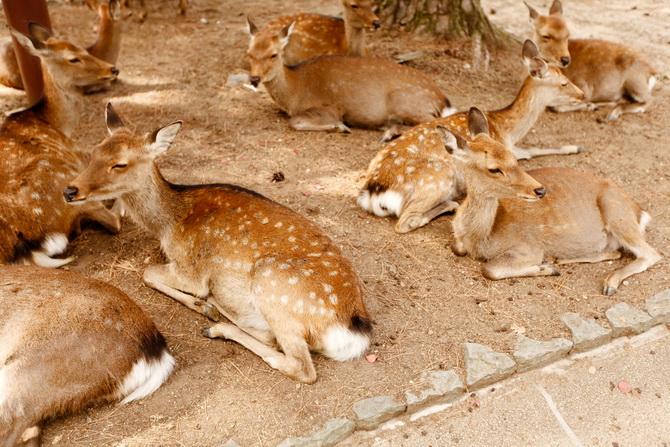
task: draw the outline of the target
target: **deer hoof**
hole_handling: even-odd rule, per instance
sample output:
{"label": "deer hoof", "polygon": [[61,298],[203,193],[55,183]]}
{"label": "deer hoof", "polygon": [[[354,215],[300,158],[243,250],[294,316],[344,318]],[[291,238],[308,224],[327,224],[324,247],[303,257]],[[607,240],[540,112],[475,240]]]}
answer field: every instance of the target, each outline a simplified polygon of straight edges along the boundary
{"label": "deer hoof", "polygon": [[611,296],[616,293],[617,289],[616,287],[605,284],[603,287],[602,293],[607,296]]}
{"label": "deer hoof", "polygon": [[552,265],[548,264],[544,264],[540,266],[539,271],[545,273],[547,277],[548,276],[560,276],[560,272],[553,267]]}
{"label": "deer hoof", "polygon": [[217,337],[212,334],[210,330],[211,330],[211,327],[205,327],[201,329],[201,335],[205,336],[204,337],[212,339],[217,338]]}
{"label": "deer hoof", "polygon": [[195,304],[201,307],[203,315],[204,315],[211,320],[215,322],[219,322],[221,315],[217,308],[211,304],[205,301],[197,301]]}

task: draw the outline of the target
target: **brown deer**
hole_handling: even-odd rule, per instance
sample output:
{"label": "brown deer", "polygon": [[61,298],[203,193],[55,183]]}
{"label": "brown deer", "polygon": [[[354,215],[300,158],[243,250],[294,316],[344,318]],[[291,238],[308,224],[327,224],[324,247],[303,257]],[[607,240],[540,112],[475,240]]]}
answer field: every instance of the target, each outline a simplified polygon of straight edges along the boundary
{"label": "brown deer", "polygon": [[486,116],[475,107],[469,111],[468,125],[471,138],[469,142],[445,127],[438,127],[438,131],[448,152],[463,164],[467,193],[465,200],[457,210],[452,224],[454,232],[453,252],[457,255],[486,260],[482,272],[486,278],[496,280],[515,277],[559,275],[552,264],[589,263],[618,259],[621,255],[620,248],[630,251],[637,259],[608,275],[602,286],[602,294],[613,295],[624,278],[645,271],[662,258],[645,240],[644,231],[651,218],[630,197],[610,180],[567,168],[544,168],[524,172],[511,152],[504,146],[490,137]]}
{"label": "brown deer", "polygon": [[120,400],[122,404],[143,398],[157,389],[171,374],[174,363],[164,338],[149,317],[122,291],[103,282],[70,272],[30,266],[0,266],[0,446],[38,445],[41,426],[45,420],[82,410],[92,403]]}
{"label": "brown deer", "polygon": [[[121,7],[118,0],[109,0],[105,3],[94,0],[85,0],[87,5],[97,11],[99,19],[97,40],[93,45],[87,48],[88,52],[95,57],[113,65],[117,62],[120,51],[121,38],[126,21],[131,14],[129,10]],[[0,39],[0,84],[17,89],[23,89],[23,84],[16,59],[13,43],[11,37]],[[109,81],[96,86],[89,86],[85,87],[85,93],[92,93],[108,87]]]}
{"label": "brown deer", "polygon": [[593,110],[603,106],[613,106],[606,116],[605,120],[614,120],[624,113],[643,113],[652,102],[651,92],[656,82],[655,70],[647,59],[637,50],[624,45],[597,39],[569,39],[570,33],[567,24],[562,15],[563,9],[560,0],[554,0],[548,15],[540,15],[536,10],[526,3],[535,29],[535,40],[544,59],[562,68],[564,74],[585,93],[584,101],[577,105],[554,107],[555,111],[561,112],[581,110]]}
{"label": "brown deer", "polygon": [[[458,205],[455,201],[465,193],[465,180],[460,168],[447,154],[436,130],[437,126],[445,126],[467,139],[467,112],[461,112],[414,127],[378,153],[369,166],[363,187],[359,194],[358,203],[364,209],[382,217],[392,215],[400,217],[394,229],[399,233],[405,233],[425,225],[440,214],[454,210]],[[522,57],[529,73],[512,104],[502,109],[486,113],[490,125],[492,138],[502,144],[519,159],[529,159],[535,156],[555,154],[570,154],[582,151],[582,147],[570,145],[554,149],[538,148],[520,148],[515,145],[530,130],[547,106],[566,104],[580,100],[583,96],[582,92],[563,75],[558,68],[549,66],[538,57],[537,47],[528,39],[523,46]]]}
{"label": "brown deer", "polygon": [[158,238],[170,263],[148,267],[143,277],[146,284],[215,321],[223,314],[231,323],[219,323],[202,331],[209,338],[221,337],[236,341],[262,358],[268,365],[297,380],[312,384],[317,378],[310,354],[310,349],[342,362],[359,356],[368,348],[371,323],[364,301],[362,285],[350,263],[331,240],[315,225],[291,210],[254,192],[237,186],[222,184],[182,186],[168,183],[161,175],[154,161],[155,157],[169,148],[181,126],[180,121],[168,125],[148,135],[134,136],[108,103],[105,116],[110,136],[92,150],[90,165],[64,190],[65,199],[72,204],[84,204],[110,198],[119,200],[130,217]]}
{"label": "brown deer", "polygon": [[282,52],[289,42],[294,27],[292,23],[270,39],[264,47],[253,47],[248,50],[251,67],[251,81],[254,86],[263,83],[273,100],[290,116],[289,126],[295,130],[334,131],[350,133],[348,125],[365,128],[391,127],[386,131],[392,133],[400,125],[415,125],[452,112],[449,101],[429,77],[419,71],[387,60],[346,56],[320,56],[294,66],[287,66],[283,61]]}
{"label": "brown deer", "polygon": [[381,22],[373,10],[372,0],[342,0],[343,19],[319,14],[298,14],[278,17],[270,21],[261,31],[247,18],[249,32],[251,39],[249,47],[252,52],[255,47],[263,48],[285,27],[294,22],[294,27],[291,40],[284,50],[282,55],[285,64],[291,66],[317,56],[330,55],[367,56],[368,52],[365,40],[366,34],[366,29],[371,30],[379,28]]}
{"label": "brown deer", "polygon": [[105,208],[100,202],[75,209],[67,205],[60,194],[68,179],[80,172],[86,165],[86,155],[74,146],[71,136],[79,118],[80,88],[93,84],[114,79],[119,72],[114,66],[91,56],[86,50],[52,36],[49,30],[31,22],[29,36],[13,31],[14,36],[32,54],[41,58],[45,91],[41,100],[32,107],[14,113],[7,117],[0,127],[0,258],[0,264],[29,262],[44,266],[57,267],[72,260],[51,258],[65,250],[68,236],[78,229],[83,218],[96,221],[114,233],[120,229],[119,215]]}

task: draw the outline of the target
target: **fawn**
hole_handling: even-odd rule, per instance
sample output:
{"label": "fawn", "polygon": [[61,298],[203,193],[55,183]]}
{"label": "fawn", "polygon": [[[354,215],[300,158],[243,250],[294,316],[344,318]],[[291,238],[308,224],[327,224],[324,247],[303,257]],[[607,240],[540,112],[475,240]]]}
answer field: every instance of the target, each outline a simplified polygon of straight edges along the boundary
{"label": "fawn", "polygon": [[72,260],[51,258],[65,250],[69,235],[78,229],[82,219],[96,220],[112,233],[120,229],[119,216],[99,203],[93,203],[81,208],[70,207],[62,199],[61,192],[68,179],[83,169],[86,163],[86,154],[76,149],[70,137],[79,118],[79,88],[116,78],[118,71],[114,66],[91,56],[88,52],[66,41],[53,37],[47,28],[31,22],[29,37],[12,30],[17,40],[32,54],[41,58],[45,91],[41,100],[32,107],[14,113],[7,117],[0,127],[0,229],[0,264],[13,263],[33,263],[44,266],[57,267]]}
{"label": "fawn", "polygon": [[378,29],[382,21],[374,14],[372,0],[342,0],[343,19],[319,14],[300,14],[278,17],[270,21],[261,31],[247,17],[248,29],[251,39],[249,47],[252,52],[254,47],[263,48],[286,26],[294,23],[293,35],[291,40],[284,50],[282,56],[285,64],[291,66],[316,56],[331,55],[366,56],[368,52],[365,40],[366,29]]}
{"label": "fawn", "polygon": [[262,82],[274,101],[290,116],[289,126],[295,130],[334,131],[350,133],[348,125],[366,128],[377,128],[386,126],[392,129],[404,124],[413,125],[446,115],[452,111],[448,100],[431,79],[419,71],[387,60],[346,56],[322,56],[311,59],[295,66],[287,66],[283,60],[283,50],[288,44],[295,25],[292,23],[270,39],[263,48],[255,47],[248,49],[251,67],[251,81],[254,86]]}
{"label": "fawn", "polygon": [[[359,194],[358,203],[363,209],[382,217],[393,215],[400,217],[394,229],[399,233],[405,233],[425,225],[439,215],[456,209],[459,205],[455,201],[465,193],[465,179],[459,165],[454,163],[446,152],[436,130],[437,126],[445,126],[467,139],[467,112],[461,112],[414,127],[379,152],[371,162],[367,171],[364,185]],[[529,73],[512,104],[502,109],[486,113],[490,125],[492,138],[505,146],[519,159],[529,159],[535,156],[555,154],[570,154],[582,151],[580,146],[569,145],[554,149],[532,148],[520,148],[515,145],[532,127],[547,106],[572,103],[583,98],[582,92],[563,75],[558,68],[550,66],[538,57],[538,48],[528,39],[523,46],[522,57]]]}
{"label": "fawn", "polygon": [[544,59],[561,67],[564,74],[576,85],[584,91],[585,97],[581,104],[576,105],[553,107],[555,111],[561,112],[581,110],[594,110],[601,106],[613,106],[606,116],[605,120],[614,120],[624,113],[643,113],[652,101],[651,93],[656,81],[655,71],[649,61],[638,51],[628,46],[596,39],[568,39],[570,34],[567,24],[562,16],[563,10],[560,0],[554,0],[548,15],[540,15],[536,10],[526,3],[535,29],[535,40]]}
{"label": "fawn", "polygon": [[[95,57],[114,65],[116,64],[120,50],[121,37],[126,19],[130,16],[129,10],[122,8],[117,0],[110,0],[106,3],[95,0],[85,0],[87,5],[97,11],[99,19],[97,40],[93,45],[87,48],[88,52]],[[13,43],[11,37],[0,39],[0,84],[17,89],[23,89],[23,84],[15,56]],[[109,80],[96,85],[89,85],[84,88],[86,94],[99,91],[109,86]]]}
{"label": "fawn", "polygon": [[624,278],[645,271],[662,258],[645,240],[644,231],[651,218],[627,194],[610,180],[567,168],[543,168],[524,172],[511,152],[490,136],[486,116],[476,108],[470,108],[468,123],[471,140],[467,141],[446,127],[437,128],[446,150],[463,165],[467,196],[457,211],[452,224],[454,233],[453,252],[460,256],[466,255],[485,260],[482,271],[486,278],[495,280],[514,277],[559,275],[552,264],[589,263],[618,259],[622,248],[632,252],[636,259],[625,266],[612,272],[605,280],[602,287],[602,294],[613,295]]}
{"label": "fawn", "polygon": [[121,400],[122,404],[145,397],[157,389],[169,376],[175,364],[165,340],[152,321],[125,293],[106,283],[74,273],[31,266],[0,266],[0,446],[39,445],[40,428],[45,420],[81,410],[95,402]]}
{"label": "fawn", "polygon": [[90,165],[64,189],[64,196],[71,204],[85,204],[110,198],[119,200],[130,217],[158,238],[170,263],[148,267],[143,277],[146,284],[215,321],[223,314],[231,323],[219,323],[202,331],[209,338],[221,337],[236,341],[262,358],[268,365],[297,380],[312,384],[317,378],[309,350],[343,361],[359,357],[368,347],[371,321],[363,299],[362,285],[352,266],[336,246],[320,229],[295,212],[254,192],[237,186],[222,184],[185,186],[170,184],[162,177],[154,161],[155,157],[169,148],[181,126],[180,120],[147,135],[134,136],[108,103],[106,111],[106,120],[110,136],[92,150]]}

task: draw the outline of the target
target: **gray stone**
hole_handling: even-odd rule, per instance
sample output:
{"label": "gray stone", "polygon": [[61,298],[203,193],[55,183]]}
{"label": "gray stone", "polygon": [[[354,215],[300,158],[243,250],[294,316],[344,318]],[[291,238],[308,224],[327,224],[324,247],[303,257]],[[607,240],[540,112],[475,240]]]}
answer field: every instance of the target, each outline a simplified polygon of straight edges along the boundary
{"label": "gray stone", "polygon": [[516,362],[509,356],[504,354],[495,352],[492,348],[479,344],[471,343],[463,343],[462,346],[465,358],[466,376],[466,384],[470,387],[478,387],[487,385],[505,378],[512,374],[515,370],[516,366]]}
{"label": "gray stone", "polygon": [[355,423],[350,420],[342,418],[337,418],[328,420],[323,429],[309,437],[290,438],[283,441],[278,447],[327,447],[335,445],[348,437],[355,430]]}
{"label": "gray stone", "polygon": [[668,289],[655,295],[645,301],[647,311],[653,318],[653,324],[670,324],[670,289]]}
{"label": "gray stone", "polygon": [[578,314],[569,312],[560,317],[560,321],[564,323],[572,333],[573,343],[573,347],[572,352],[580,352],[588,350],[601,345],[605,343],[611,339],[612,331],[602,327],[596,323],[593,319],[587,321],[581,318]]}
{"label": "gray stone", "polygon": [[382,423],[387,421],[403,413],[406,408],[406,404],[398,401],[392,396],[378,396],[357,401],[353,406],[353,410],[358,420],[356,424],[359,429],[371,430],[377,427]]}
{"label": "gray stone", "polygon": [[555,338],[549,341],[540,341],[528,338],[522,335],[519,335],[514,353],[513,354],[517,364],[517,371],[520,372],[537,367],[542,366],[557,360],[564,356],[569,352],[573,345],[572,341],[562,338]]}
{"label": "gray stone", "polygon": [[652,317],[647,313],[632,307],[626,303],[622,302],[608,309],[605,314],[612,328],[612,333],[614,337],[626,335],[637,334],[644,332],[652,327],[653,323]]}
{"label": "gray stone", "polygon": [[248,74],[244,73],[239,73],[237,74],[230,74],[227,79],[225,86],[228,88],[234,88],[239,86],[249,81],[250,78]]}
{"label": "gray stone", "polygon": [[419,387],[410,391],[405,392],[408,412],[413,413],[429,406],[453,401],[462,395],[465,390],[464,385],[457,373],[452,370],[446,371],[438,371],[424,372],[421,377]]}
{"label": "gray stone", "polygon": [[241,447],[237,442],[232,439],[231,439],[225,443],[220,445],[219,447]]}

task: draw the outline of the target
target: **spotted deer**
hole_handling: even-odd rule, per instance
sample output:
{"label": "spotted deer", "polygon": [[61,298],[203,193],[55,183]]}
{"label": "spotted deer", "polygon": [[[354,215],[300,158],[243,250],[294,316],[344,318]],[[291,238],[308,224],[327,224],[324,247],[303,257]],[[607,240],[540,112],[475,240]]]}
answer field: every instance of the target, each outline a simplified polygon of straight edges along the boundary
{"label": "spotted deer", "polygon": [[93,403],[121,400],[121,404],[143,398],[157,389],[170,375],[174,365],[165,340],[152,321],[125,293],[106,283],[71,272],[28,266],[0,266],[0,446],[38,445],[41,427],[46,420],[84,409]]}
{"label": "spotted deer", "polygon": [[255,85],[262,81],[272,98],[290,117],[289,126],[295,130],[334,131],[350,133],[350,126],[369,128],[389,127],[393,130],[400,125],[414,125],[451,112],[449,101],[429,77],[419,71],[387,60],[346,56],[323,56],[311,59],[295,66],[288,66],[284,63],[282,52],[290,40],[295,24],[291,24],[272,37],[263,48],[255,47],[248,51],[251,67],[251,82]]}
{"label": "spotted deer", "polygon": [[555,111],[562,112],[582,110],[593,110],[600,107],[613,106],[606,116],[606,120],[615,120],[623,113],[643,113],[652,102],[652,90],[657,80],[655,71],[648,59],[639,51],[628,46],[598,39],[569,39],[570,33],[563,15],[563,9],[560,0],[554,0],[548,15],[541,15],[532,7],[526,3],[535,29],[535,40],[544,59],[562,68],[564,74],[585,93],[584,101],[577,105],[554,107]]}
{"label": "spotted deer", "polygon": [[86,50],[51,35],[50,30],[32,22],[29,26],[30,36],[13,31],[14,35],[27,51],[41,59],[45,91],[43,97],[37,104],[9,115],[0,126],[0,235],[0,264],[30,263],[56,268],[72,260],[52,257],[65,251],[69,235],[79,229],[80,222],[86,219],[97,221],[110,231],[115,232],[121,228],[118,214],[107,209],[100,203],[92,203],[80,208],[69,207],[63,200],[61,192],[68,179],[80,172],[86,165],[86,154],[75,147],[71,137],[79,118],[80,87],[114,79],[119,72],[114,66],[91,56]]}
{"label": "spotted deer", "polygon": [[[368,167],[364,185],[358,196],[358,204],[365,210],[382,217],[393,215],[400,217],[394,229],[399,233],[405,233],[425,225],[440,214],[455,210],[458,206],[457,200],[465,193],[465,179],[459,165],[455,164],[445,149],[435,128],[445,126],[467,139],[467,112],[461,112],[416,126],[391,143],[377,154]],[[582,92],[563,75],[557,67],[550,66],[538,57],[537,47],[528,39],[523,46],[522,57],[529,73],[512,104],[502,109],[486,113],[490,126],[492,138],[503,145],[519,159],[529,159],[535,156],[555,154],[572,154],[582,151],[580,146],[568,145],[552,149],[542,148],[519,148],[516,143],[528,133],[547,106],[565,104],[578,101],[583,97]]]}
{"label": "spotted deer", "polygon": [[342,0],[343,18],[329,16],[318,14],[298,14],[278,17],[270,21],[265,27],[260,30],[247,18],[249,33],[251,37],[249,48],[253,52],[255,48],[263,48],[285,27],[294,22],[294,27],[291,40],[283,52],[284,64],[291,66],[317,56],[332,55],[367,56],[368,52],[366,44],[366,30],[373,30],[379,28],[381,22],[373,10],[372,0]]}
{"label": "spotted deer", "polygon": [[446,150],[463,165],[467,196],[456,212],[453,222],[454,240],[452,247],[455,254],[485,260],[482,271],[486,278],[494,280],[516,277],[559,275],[553,264],[588,263],[619,259],[622,249],[632,252],[636,259],[611,273],[605,280],[602,287],[602,294],[613,295],[624,279],[646,270],[660,260],[661,256],[645,241],[644,231],[651,218],[627,194],[610,180],[567,168],[543,168],[524,172],[511,152],[502,144],[490,137],[486,116],[475,107],[469,111],[468,125],[471,138],[469,142],[445,127],[437,128]]}
{"label": "spotted deer", "polygon": [[252,191],[233,185],[222,184],[182,186],[169,183],[163,178],[154,161],[155,157],[168,149],[181,126],[180,120],[146,135],[134,136],[108,103],[106,111],[106,120],[110,136],[92,150],[90,165],[63,190],[66,200],[75,206],[115,197],[121,203],[130,217],[158,238],[169,263],[148,267],[143,274],[144,283],[215,321],[223,314],[231,323],[218,323],[202,331],[204,336],[225,338],[236,341],[259,356],[271,367],[296,380],[312,384],[317,379],[309,350],[343,361],[359,357],[368,347],[371,321],[363,299],[362,285],[351,264],[324,232],[295,212]]}
{"label": "spotted deer", "polygon": [[[122,8],[117,0],[110,0],[98,3],[98,0],[85,0],[87,5],[97,11],[99,19],[97,40],[93,45],[87,48],[88,52],[95,57],[113,65],[117,62],[120,50],[121,38],[126,21],[131,14],[129,10]],[[11,37],[0,39],[0,84],[17,89],[23,89],[23,84],[14,51],[14,47]],[[85,93],[91,93],[99,91],[109,86],[109,81],[98,84],[85,87]]]}

